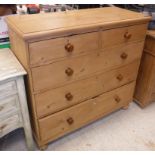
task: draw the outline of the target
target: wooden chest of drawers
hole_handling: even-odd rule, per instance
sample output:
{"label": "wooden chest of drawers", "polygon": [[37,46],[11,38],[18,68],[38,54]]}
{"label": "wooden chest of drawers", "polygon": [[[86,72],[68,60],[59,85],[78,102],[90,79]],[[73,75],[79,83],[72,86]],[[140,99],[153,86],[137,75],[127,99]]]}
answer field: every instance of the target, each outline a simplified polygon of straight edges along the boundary
{"label": "wooden chest of drawers", "polygon": [[148,31],[147,36],[145,42],[145,44],[142,59],[140,66],[139,73],[138,75],[136,87],[134,97],[136,102],[143,108],[151,103],[155,101],[155,31]]}
{"label": "wooden chest of drawers", "polygon": [[32,112],[32,116],[33,128],[37,142],[40,148],[43,148],[47,143],[56,139],[112,112],[123,107],[127,107],[132,100],[135,84],[143,47],[148,22],[151,17],[145,17],[141,14],[113,7],[107,8],[93,9],[65,12],[62,13],[18,16],[8,17],[7,20],[11,42],[11,47],[15,54],[28,72],[27,85],[29,92],[30,104]]}

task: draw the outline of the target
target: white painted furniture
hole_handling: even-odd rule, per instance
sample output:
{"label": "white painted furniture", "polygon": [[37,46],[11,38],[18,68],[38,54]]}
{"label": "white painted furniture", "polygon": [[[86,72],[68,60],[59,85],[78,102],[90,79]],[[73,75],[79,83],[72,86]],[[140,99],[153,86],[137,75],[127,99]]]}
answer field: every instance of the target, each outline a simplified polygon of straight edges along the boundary
{"label": "white painted furniture", "polygon": [[31,129],[28,111],[25,90],[24,82],[23,77],[26,73],[26,72],[13,54],[10,49],[1,49],[0,52],[0,138],[12,131],[18,128],[24,127],[25,136],[27,144],[29,150],[33,150],[34,146]]}

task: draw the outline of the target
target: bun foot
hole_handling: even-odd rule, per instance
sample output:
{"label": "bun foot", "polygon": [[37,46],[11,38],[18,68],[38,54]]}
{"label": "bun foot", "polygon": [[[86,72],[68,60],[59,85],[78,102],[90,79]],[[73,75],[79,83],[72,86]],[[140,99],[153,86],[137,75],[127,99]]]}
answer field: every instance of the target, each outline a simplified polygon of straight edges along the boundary
{"label": "bun foot", "polygon": [[48,145],[43,145],[38,147],[41,149],[39,150],[43,151],[47,149]]}
{"label": "bun foot", "polygon": [[127,110],[129,107],[129,105],[126,105],[122,107],[123,110]]}

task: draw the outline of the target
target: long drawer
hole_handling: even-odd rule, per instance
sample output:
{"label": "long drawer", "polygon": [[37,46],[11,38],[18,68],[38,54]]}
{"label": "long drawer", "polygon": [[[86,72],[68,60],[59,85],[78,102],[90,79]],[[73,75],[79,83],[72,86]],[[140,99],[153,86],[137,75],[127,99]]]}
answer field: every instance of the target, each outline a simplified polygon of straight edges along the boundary
{"label": "long drawer", "polygon": [[130,64],[120,68],[93,76],[87,79],[79,80],[81,81],[74,82],[68,85],[54,89],[52,89],[43,93],[36,94],[35,97],[37,112],[38,117],[40,118],[48,115],[49,114],[56,112],[69,107],[83,101],[87,99],[89,99],[97,95],[101,94],[105,92],[121,86],[135,80],[137,75],[139,65],[139,61],[134,61],[134,62]]}
{"label": "long drawer", "polygon": [[108,70],[120,67],[120,66],[125,65],[132,62],[133,61],[141,58],[141,55],[143,46],[143,42],[139,42],[135,44],[129,44],[128,46],[120,45],[122,46],[117,46],[113,48],[108,48],[99,52],[95,51],[91,54],[83,56],[76,57],[71,59],[67,59],[63,61],[58,62],[43,66],[32,68],[32,76],[33,80],[34,90],[35,91],[45,90],[50,88],[54,88],[73,81],[81,79],[85,77],[89,77],[89,76],[98,72],[108,71]]}
{"label": "long drawer", "polygon": [[32,43],[29,45],[30,53],[30,64],[32,65],[45,64],[56,59],[66,57],[72,57],[75,55],[77,55],[83,53],[90,52],[93,50],[97,50],[99,47],[99,33],[97,32],[92,32],[94,33],[89,33],[76,35],[67,37],[53,39],[36,42]]}
{"label": "long drawer", "polygon": [[53,140],[72,131],[81,127],[91,122],[104,116],[105,115],[110,113],[126,105],[131,102],[135,84],[135,82],[133,82],[129,84],[121,87],[109,92],[103,94],[93,99],[88,100],[72,107],[54,114],[47,117],[39,120],[39,125],[40,129],[41,139],[43,141]]}

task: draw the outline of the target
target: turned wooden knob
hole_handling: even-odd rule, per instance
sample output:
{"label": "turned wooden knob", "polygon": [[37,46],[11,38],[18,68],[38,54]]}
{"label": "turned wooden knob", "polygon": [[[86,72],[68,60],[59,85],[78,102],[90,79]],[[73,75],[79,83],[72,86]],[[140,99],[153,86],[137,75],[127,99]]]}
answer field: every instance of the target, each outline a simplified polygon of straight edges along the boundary
{"label": "turned wooden knob", "polygon": [[65,72],[68,76],[72,76],[74,72],[73,69],[69,68],[68,67],[65,71]]}
{"label": "turned wooden knob", "polygon": [[74,46],[70,43],[67,43],[65,46],[65,50],[70,53],[71,52],[74,50]]}
{"label": "turned wooden knob", "polygon": [[74,122],[73,118],[71,117],[70,116],[67,120],[67,123],[70,125],[72,125]]}
{"label": "turned wooden knob", "polygon": [[121,101],[120,97],[119,96],[115,96],[115,100],[117,103]]}
{"label": "turned wooden knob", "polygon": [[2,106],[0,106],[0,111],[2,111],[4,107]]}
{"label": "turned wooden knob", "polygon": [[73,95],[71,93],[67,93],[65,96],[68,101],[71,101],[73,99]]}
{"label": "turned wooden knob", "polygon": [[126,39],[130,39],[132,36],[132,34],[128,32],[127,31],[124,35],[125,40]]}
{"label": "turned wooden knob", "polygon": [[121,81],[123,80],[123,77],[120,73],[117,77],[118,80]]}
{"label": "turned wooden knob", "polygon": [[125,53],[122,53],[120,57],[123,59],[125,59],[129,56]]}

